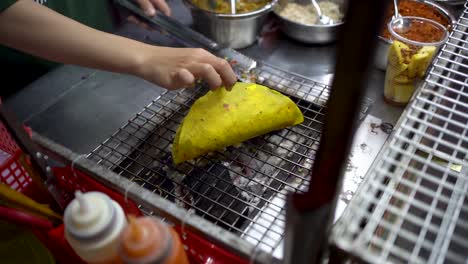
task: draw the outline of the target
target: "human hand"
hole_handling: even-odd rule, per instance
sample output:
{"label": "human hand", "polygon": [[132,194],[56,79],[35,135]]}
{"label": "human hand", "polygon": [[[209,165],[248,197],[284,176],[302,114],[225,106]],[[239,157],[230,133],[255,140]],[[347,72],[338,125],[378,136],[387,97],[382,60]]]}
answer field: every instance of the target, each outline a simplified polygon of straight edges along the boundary
{"label": "human hand", "polygon": [[[163,13],[164,15],[169,16],[171,15],[171,10],[165,0],[136,0],[137,3],[147,16],[151,17],[155,15],[157,10]],[[127,19],[128,21],[133,23],[144,28],[151,30],[151,27],[146,23],[142,21],[136,17],[132,15],[130,15]]]}
{"label": "human hand", "polygon": [[212,90],[216,89],[222,86],[226,87],[227,90],[231,90],[237,79],[230,65],[226,60],[219,58],[205,50],[201,49],[185,48],[173,48],[149,46],[147,50],[142,53],[141,62],[135,74],[149,81],[168,89],[175,89],[193,87],[197,80],[202,80],[206,81]]}
{"label": "human hand", "polygon": [[157,10],[161,12],[167,16],[171,16],[171,10],[165,0],[136,0],[136,1],[145,14],[150,17],[155,15]]}

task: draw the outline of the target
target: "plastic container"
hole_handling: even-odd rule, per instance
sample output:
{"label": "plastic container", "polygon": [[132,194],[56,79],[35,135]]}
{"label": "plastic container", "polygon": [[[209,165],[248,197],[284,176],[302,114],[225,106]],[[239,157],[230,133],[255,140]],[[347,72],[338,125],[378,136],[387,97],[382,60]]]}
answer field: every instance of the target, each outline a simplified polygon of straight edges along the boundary
{"label": "plastic container", "polygon": [[9,134],[4,125],[0,121],[0,181],[10,186],[14,190],[21,192],[24,192],[32,181],[32,180],[28,173],[22,165],[19,159],[21,151],[13,139]]}
{"label": "plastic container", "polygon": [[83,194],[78,190],[75,195],[76,198],[66,207],[64,216],[65,236],[70,245],[81,258],[88,263],[119,263],[118,252],[118,247],[120,234],[127,224],[124,212],[120,205],[111,199],[106,194],[99,192],[88,192]]}
{"label": "plastic container", "polygon": [[393,105],[402,106],[406,105],[410,100],[416,88],[421,81],[438,50],[448,37],[447,29],[442,25],[434,21],[425,18],[415,17],[402,17],[390,21],[388,25],[389,30],[394,40],[388,51],[388,60],[385,80],[384,95],[385,101]]}
{"label": "plastic container", "polygon": [[171,264],[188,264],[189,262],[183,246],[175,230],[157,218],[153,217],[140,217],[142,218],[129,217],[129,224],[122,233],[119,249],[121,260],[127,264],[148,264],[152,263]]}

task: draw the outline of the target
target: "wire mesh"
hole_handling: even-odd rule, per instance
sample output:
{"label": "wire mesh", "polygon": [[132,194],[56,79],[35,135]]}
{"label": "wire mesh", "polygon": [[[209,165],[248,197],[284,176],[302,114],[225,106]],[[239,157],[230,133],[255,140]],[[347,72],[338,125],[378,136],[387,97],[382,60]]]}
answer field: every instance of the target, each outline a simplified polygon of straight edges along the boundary
{"label": "wire mesh", "polygon": [[384,148],[356,193],[342,217],[333,229],[332,242],[340,248],[365,261],[373,263],[466,263],[468,256],[468,163],[466,155],[468,148],[468,66],[468,11],[465,9],[446,44],[434,61],[429,73],[402,117],[388,143]]}
{"label": "wire mesh", "polygon": [[[329,95],[329,87],[315,82],[302,76],[288,73],[268,65],[262,65],[254,72],[257,82],[278,90],[291,96],[304,114],[304,120],[302,124],[252,139],[238,146],[229,147],[222,151],[206,155],[195,161],[186,162],[176,167],[172,164],[171,147],[176,130],[196,99],[205,94],[206,88],[200,87],[178,91],[166,91],[145,108],[91,153],[89,158],[147,189],[193,212],[239,236],[266,251],[272,252],[279,247],[283,238],[285,218],[284,204],[286,191],[299,192],[308,185],[311,168],[318,145],[325,112],[324,105]],[[367,100],[363,103],[362,116],[368,111],[371,101]],[[275,256],[281,258],[281,254]]]}

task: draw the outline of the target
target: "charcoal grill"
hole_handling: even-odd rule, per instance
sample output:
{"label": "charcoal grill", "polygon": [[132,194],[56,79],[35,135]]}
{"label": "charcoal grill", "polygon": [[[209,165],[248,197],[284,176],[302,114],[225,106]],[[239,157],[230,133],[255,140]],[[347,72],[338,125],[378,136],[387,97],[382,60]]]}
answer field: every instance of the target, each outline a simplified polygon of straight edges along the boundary
{"label": "charcoal grill", "polygon": [[[112,170],[135,184],[152,192],[228,231],[251,244],[258,250],[264,250],[281,260],[285,220],[284,206],[287,191],[301,192],[308,184],[314,157],[317,150],[326,109],[325,104],[329,95],[329,86],[321,84],[300,75],[290,73],[266,64],[261,64],[254,72],[257,82],[278,90],[290,96],[303,112],[305,120],[301,125],[281,130],[248,141],[238,146],[230,147],[223,151],[207,155],[193,162],[188,162],[176,167],[172,165],[171,152],[171,145],[178,127],[196,99],[206,93],[207,89],[200,85],[195,89],[187,89],[180,91],[166,91],[157,98],[93,151],[88,158],[103,166]],[[362,107],[361,119],[365,116],[372,102],[367,98]]]}

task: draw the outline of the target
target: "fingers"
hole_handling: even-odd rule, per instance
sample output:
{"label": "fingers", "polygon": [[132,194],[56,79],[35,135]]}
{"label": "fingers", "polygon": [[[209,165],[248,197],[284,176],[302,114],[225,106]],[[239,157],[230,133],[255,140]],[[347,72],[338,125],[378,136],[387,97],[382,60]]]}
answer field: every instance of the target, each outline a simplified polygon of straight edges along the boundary
{"label": "fingers", "polygon": [[185,69],[180,69],[178,70],[177,70],[171,74],[171,82],[172,82],[169,88],[176,89],[185,88],[191,86],[195,83],[195,77],[189,70]]}
{"label": "fingers", "polygon": [[[171,12],[170,8],[165,1],[166,0],[136,0],[140,7],[144,12],[147,16],[154,16],[156,13],[156,9],[160,11],[164,14],[168,16],[170,16]],[[133,16],[129,16],[127,20],[135,24],[148,30],[154,30],[146,23],[145,23]]]}
{"label": "fingers", "polygon": [[171,10],[165,0],[136,0],[139,5],[148,17],[149,16],[154,16],[156,13],[156,9],[160,11],[164,14],[168,16],[170,16],[171,12]]}
{"label": "fingers", "polygon": [[171,14],[171,10],[169,6],[168,5],[165,0],[150,0],[155,7],[164,14],[168,16],[172,15]]}
{"label": "fingers", "polygon": [[144,12],[147,16],[153,16],[156,14],[156,10],[153,4],[150,0],[136,0],[140,7]]}
{"label": "fingers", "polygon": [[225,87],[228,91],[231,91],[233,87],[237,80],[237,78],[231,66],[226,60],[218,58],[215,58],[218,60],[212,64],[220,76]]}
{"label": "fingers", "polygon": [[[166,48],[168,55],[163,56],[164,64],[159,67],[162,71],[157,74],[158,78],[154,82],[170,89],[175,89],[193,87],[197,80],[202,80],[207,83],[210,89],[213,90],[223,86],[229,91],[230,91],[236,82],[237,78],[233,70],[228,62],[215,56],[203,49],[188,49]],[[155,65],[151,63],[148,67],[150,68]]]}
{"label": "fingers", "polygon": [[212,65],[204,63],[192,63],[192,64],[188,66],[188,70],[194,75],[196,79],[201,79],[205,81],[206,81],[210,88],[210,89],[214,90],[222,86],[223,84],[221,77]]}
{"label": "fingers", "polygon": [[195,52],[196,60],[206,63],[212,66],[221,78],[223,84],[227,90],[231,90],[232,86],[237,82],[237,78],[231,66],[227,61],[216,56],[202,49],[196,49]]}

